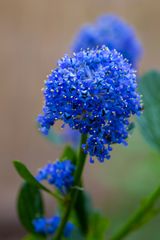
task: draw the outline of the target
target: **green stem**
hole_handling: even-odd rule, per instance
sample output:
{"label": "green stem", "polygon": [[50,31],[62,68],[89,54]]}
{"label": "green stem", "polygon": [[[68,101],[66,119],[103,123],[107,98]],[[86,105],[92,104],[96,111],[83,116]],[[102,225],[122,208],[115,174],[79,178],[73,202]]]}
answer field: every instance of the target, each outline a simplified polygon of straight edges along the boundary
{"label": "green stem", "polygon": [[[66,209],[62,218],[62,220],[59,229],[58,229],[56,234],[54,238],[54,240],[61,240],[63,235],[64,229],[69,217],[73,207],[75,207],[74,206],[78,192],[79,191],[75,188],[72,188],[71,192],[70,193],[70,200],[68,201]],[[77,164],[76,169],[74,180],[74,186],[80,186],[81,175],[82,175],[83,170],[86,158],[86,155],[83,150],[81,146],[86,143],[87,137],[87,135],[83,135],[82,133],[81,140],[79,151],[78,160]]]}
{"label": "green stem", "polygon": [[155,203],[160,196],[160,185],[146,200],[143,205],[143,206],[140,207],[128,221],[114,236],[109,239],[112,240],[120,240],[125,238],[128,234],[136,229],[142,222],[144,218],[144,217],[148,215],[149,211],[151,211],[154,206]]}

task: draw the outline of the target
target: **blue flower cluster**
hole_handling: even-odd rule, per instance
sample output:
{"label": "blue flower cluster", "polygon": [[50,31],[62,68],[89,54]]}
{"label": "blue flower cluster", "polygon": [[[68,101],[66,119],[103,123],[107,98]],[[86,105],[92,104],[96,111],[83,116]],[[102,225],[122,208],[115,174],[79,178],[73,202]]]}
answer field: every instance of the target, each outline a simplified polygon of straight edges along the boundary
{"label": "blue flower cluster", "polygon": [[63,161],[57,161],[54,163],[50,163],[46,165],[41,169],[39,171],[36,177],[37,180],[40,181],[47,180],[49,183],[50,184],[54,185],[62,194],[67,194],[67,193],[72,186],[73,186],[74,178],[73,174],[74,174],[75,167],[71,162],[70,160],[65,160]]}
{"label": "blue flower cluster", "polygon": [[[45,218],[43,217],[34,219],[33,222],[34,229],[36,233],[38,233],[46,235],[54,235],[60,224],[61,220],[62,219],[58,216],[54,216],[51,218]],[[68,222],[65,227],[64,230],[64,237],[69,238],[74,228],[74,225],[70,222]]]}
{"label": "blue flower cluster", "polygon": [[127,60],[123,58],[123,56],[115,50],[110,50],[104,46],[103,47],[91,50],[82,50],[78,53],[74,53],[72,57],[65,55],[58,63],[58,67],[52,71],[45,83],[44,93],[45,99],[45,103],[43,109],[43,114],[38,117],[38,121],[41,126],[41,131],[45,134],[47,134],[50,128],[57,120],[61,120],[72,128],[79,130],[81,134],[88,134],[88,138],[87,143],[82,147],[89,153],[91,157],[97,157],[100,162],[110,158],[111,145],[115,143],[122,143],[126,144],[125,140],[128,136],[129,117],[133,114],[140,114],[141,106],[141,100],[139,95],[136,91],[137,85],[135,72],[131,67]]}
{"label": "blue flower cluster", "polygon": [[114,15],[105,15],[103,16],[98,18],[94,24],[88,24],[82,27],[78,34],[76,36],[73,45],[73,51],[78,52],[80,49],[95,48],[98,46],[101,47],[102,45],[106,45],[110,50],[115,49],[121,53],[124,57],[128,59],[131,64],[136,67],[142,53],[142,48],[140,43],[135,34],[134,30],[126,23],[118,17]]}

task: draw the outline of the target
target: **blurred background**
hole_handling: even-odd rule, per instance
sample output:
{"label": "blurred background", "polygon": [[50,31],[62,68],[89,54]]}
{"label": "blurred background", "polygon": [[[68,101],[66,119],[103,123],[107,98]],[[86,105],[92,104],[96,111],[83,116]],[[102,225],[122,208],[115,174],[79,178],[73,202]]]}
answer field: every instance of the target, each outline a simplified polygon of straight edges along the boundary
{"label": "blurred background", "polygon": [[[160,55],[159,45],[160,41],[160,2],[157,0],[152,1],[148,0],[79,0],[81,1],[69,0],[65,1],[59,0],[29,0],[25,1],[21,0],[0,0],[0,28],[1,32],[0,43],[0,69],[1,77],[0,100],[1,123],[0,126],[0,156],[1,160],[0,175],[0,187],[1,191],[0,202],[0,239],[13,240],[21,239],[25,232],[18,222],[16,211],[16,198],[18,190],[20,186],[21,180],[13,168],[12,164],[12,160],[20,160],[26,164],[34,174],[44,163],[57,159],[62,150],[62,147],[54,145],[44,139],[37,130],[35,120],[37,116],[41,111],[43,98],[41,90],[43,86],[43,81],[52,68],[54,68],[57,59],[65,53],[69,51],[74,35],[83,23],[94,21],[97,16],[110,12],[115,13],[123,18],[135,28],[144,48],[144,54],[140,66],[140,72],[141,74],[150,69],[155,68],[159,69]],[[93,199],[95,207],[99,208],[111,219],[110,226],[110,233],[126,220],[130,213],[138,206],[140,199],[144,199],[146,195],[156,187],[159,182],[160,170],[160,155],[149,148],[141,136],[137,127],[129,141],[129,147],[117,146],[112,153],[112,159],[102,164],[97,163],[93,165],[87,164],[85,174],[85,184]],[[126,238],[129,240],[160,240],[160,218],[157,217],[154,221],[145,226],[139,231]],[[53,207],[50,199],[46,197],[47,207],[49,212],[53,211]]]}

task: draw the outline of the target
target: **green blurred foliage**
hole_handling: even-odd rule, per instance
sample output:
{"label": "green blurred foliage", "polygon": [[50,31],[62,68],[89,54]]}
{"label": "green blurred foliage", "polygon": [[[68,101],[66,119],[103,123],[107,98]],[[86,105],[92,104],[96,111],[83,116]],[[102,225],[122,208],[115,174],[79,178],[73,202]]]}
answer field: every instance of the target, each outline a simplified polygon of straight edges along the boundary
{"label": "green blurred foliage", "polygon": [[34,235],[29,235],[25,236],[22,240],[45,240],[45,238],[43,237],[38,236],[38,237]]}
{"label": "green blurred foliage", "polygon": [[38,188],[37,187],[26,182],[26,183],[23,184],[19,192],[18,198],[17,201],[17,209],[20,221],[27,231],[34,233],[35,233],[33,223],[32,223],[35,218],[43,216],[44,212],[43,202],[41,194]]}
{"label": "green blurred foliage", "polygon": [[160,152],[160,72],[156,71],[157,70],[153,70],[143,75],[139,83],[139,89],[143,99],[144,109],[142,116],[139,119],[140,128],[142,133],[144,137],[150,145],[154,147]]}
{"label": "green blurred foliage", "polygon": [[109,223],[107,218],[103,216],[100,212],[97,211],[93,212],[90,216],[90,224],[89,233],[86,240],[104,240],[106,237],[106,231],[108,226],[108,222]]}

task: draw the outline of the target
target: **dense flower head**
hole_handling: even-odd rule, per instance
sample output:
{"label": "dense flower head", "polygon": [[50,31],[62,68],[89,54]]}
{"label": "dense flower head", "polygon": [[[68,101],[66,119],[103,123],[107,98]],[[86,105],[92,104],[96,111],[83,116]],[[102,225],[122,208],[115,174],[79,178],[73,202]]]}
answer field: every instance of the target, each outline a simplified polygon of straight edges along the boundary
{"label": "dense flower head", "polygon": [[41,126],[41,131],[45,134],[47,134],[49,129],[57,120],[61,120],[72,128],[79,130],[81,134],[88,134],[88,138],[87,142],[83,147],[86,152],[90,153],[91,157],[97,157],[99,161],[104,161],[104,159],[110,157],[111,145],[114,143],[126,143],[125,140],[128,136],[129,117],[133,114],[139,114],[141,108],[139,95],[136,91],[137,85],[135,72],[131,67],[127,60],[123,58],[123,56],[115,50],[110,50],[106,46],[92,50],[82,50],[78,53],[74,53],[72,57],[65,55],[58,63],[58,67],[52,71],[45,83],[44,93],[45,99],[45,103],[43,109],[43,114],[38,117],[38,120]]}
{"label": "dense flower head", "polygon": [[[54,235],[59,226],[61,222],[61,218],[58,216],[54,216],[51,218],[47,218],[43,217],[34,219],[33,222],[34,229],[36,233],[38,233],[46,235]],[[65,227],[64,230],[64,237],[66,237],[66,238],[70,236],[73,230],[74,226],[71,222],[68,222]]]}
{"label": "dense flower head", "polygon": [[123,56],[129,60],[129,62],[136,66],[139,60],[142,53],[142,48],[140,43],[135,33],[134,29],[121,19],[118,16],[109,14],[110,15],[105,15],[98,18],[95,23],[91,24],[87,24],[83,26],[77,34],[74,41],[73,46],[73,51],[78,52],[80,49],[95,48],[99,46],[105,45],[112,50],[113,49],[115,49],[120,52]]}
{"label": "dense flower head", "polygon": [[66,194],[73,185],[74,178],[73,174],[74,174],[75,167],[71,162],[70,160],[66,160],[62,161],[57,161],[54,163],[50,163],[46,165],[42,168],[39,171],[36,177],[37,180],[41,182],[41,181],[46,180],[49,182],[47,183],[54,185],[62,194]]}

